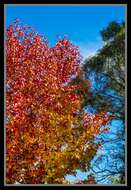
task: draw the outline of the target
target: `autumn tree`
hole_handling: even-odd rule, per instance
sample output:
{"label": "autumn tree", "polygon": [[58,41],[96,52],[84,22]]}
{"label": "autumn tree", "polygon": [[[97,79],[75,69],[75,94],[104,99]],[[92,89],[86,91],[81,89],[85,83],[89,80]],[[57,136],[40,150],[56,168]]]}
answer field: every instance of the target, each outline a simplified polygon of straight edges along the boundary
{"label": "autumn tree", "polygon": [[46,39],[38,34],[29,27],[20,25],[16,20],[15,23],[9,26],[6,31],[6,119],[7,117],[6,126],[6,184],[13,184],[17,182],[24,184],[35,184],[46,183],[51,184],[63,183],[64,179],[67,174],[74,174],[77,169],[84,170],[88,169],[88,165],[100,146],[100,143],[95,142],[95,137],[99,134],[107,130],[104,126],[108,123],[109,119],[108,115],[104,112],[95,115],[84,112],[82,104],[84,94],[87,93],[90,87],[90,82],[86,80],[78,84],[72,84],[71,81],[73,77],[78,77],[80,73],[80,55],[77,47],[76,47],[65,37],[57,42],[55,46],[50,48]]}

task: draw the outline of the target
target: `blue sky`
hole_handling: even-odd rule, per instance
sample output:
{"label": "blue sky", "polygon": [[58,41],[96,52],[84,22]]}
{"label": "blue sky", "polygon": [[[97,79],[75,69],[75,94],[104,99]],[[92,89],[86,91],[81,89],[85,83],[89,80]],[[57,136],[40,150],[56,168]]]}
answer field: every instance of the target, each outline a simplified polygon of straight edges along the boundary
{"label": "blue sky", "polygon": [[102,40],[100,36],[100,30],[106,27],[108,23],[114,20],[120,22],[125,20],[125,6],[120,5],[114,6],[109,5],[103,6],[62,6],[24,6],[6,5],[6,25],[8,26],[12,23],[15,18],[19,18],[23,24],[27,24],[35,29],[39,33],[43,35],[48,39],[50,46],[54,46],[57,39],[57,35],[67,35],[68,37],[74,44],[79,46],[81,54],[84,58],[89,56],[96,52],[102,45]]}

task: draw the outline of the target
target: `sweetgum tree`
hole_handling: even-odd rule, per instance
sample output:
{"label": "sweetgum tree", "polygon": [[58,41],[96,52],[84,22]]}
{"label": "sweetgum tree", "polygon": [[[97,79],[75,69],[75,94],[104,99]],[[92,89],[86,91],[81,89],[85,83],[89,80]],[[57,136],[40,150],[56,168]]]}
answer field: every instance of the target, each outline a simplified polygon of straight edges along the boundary
{"label": "sweetgum tree", "polygon": [[71,82],[73,77],[79,77],[80,73],[80,55],[78,50],[68,39],[64,38],[58,41],[54,47],[50,48],[46,39],[35,32],[27,26],[21,26],[17,21],[14,24],[9,26],[6,32],[6,115],[7,119],[6,126],[6,183],[14,184],[16,181],[24,184],[53,183],[64,183],[64,179],[66,175],[75,173],[76,169],[84,170],[88,169],[89,163],[98,150],[100,143],[95,142],[95,136],[106,130],[103,126],[109,121],[109,117],[104,113],[94,115],[84,112],[82,108],[82,100],[84,95],[88,93],[90,85],[89,81],[83,81],[83,83],[73,84]]}

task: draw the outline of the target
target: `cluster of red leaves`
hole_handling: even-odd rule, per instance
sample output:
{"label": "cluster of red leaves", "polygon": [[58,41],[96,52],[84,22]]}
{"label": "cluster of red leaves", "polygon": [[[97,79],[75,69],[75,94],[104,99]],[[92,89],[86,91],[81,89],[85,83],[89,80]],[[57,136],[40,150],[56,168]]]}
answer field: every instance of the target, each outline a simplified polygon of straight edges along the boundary
{"label": "cluster of red leaves", "polygon": [[85,180],[84,181],[80,180],[76,180],[75,183],[76,184],[96,184],[96,182],[95,178],[93,174],[88,175],[88,178]]}
{"label": "cluster of red leaves", "polygon": [[[65,38],[57,42],[53,48],[50,48],[46,39],[36,33],[28,27],[22,27],[16,21],[14,25],[10,25],[6,33],[6,111],[7,115],[6,134],[6,151],[7,167],[6,174],[7,183],[14,183],[18,181],[22,183],[57,183],[61,183],[63,176],[79,168],[83,168],[96,152],[98,148],[95,143],[88,148],[89,156],[83,149],[86,143],[93,138],[95,134],[99,134],[101,126],[106,124],[110,119],[105,114],[101,115],[95,115],[84,114],[81,105],[81,95],[75,93],[75,90],[81,89],[81,92],[85,93],[85,88],[89,87],[89,81],[83,81],[84,85],[70,85],[71,77],[79,75],[80,71],[80,55],[77,47],[73,46],[69,40]],[[68,145],[66,149],[62,149],[63,145]]]}

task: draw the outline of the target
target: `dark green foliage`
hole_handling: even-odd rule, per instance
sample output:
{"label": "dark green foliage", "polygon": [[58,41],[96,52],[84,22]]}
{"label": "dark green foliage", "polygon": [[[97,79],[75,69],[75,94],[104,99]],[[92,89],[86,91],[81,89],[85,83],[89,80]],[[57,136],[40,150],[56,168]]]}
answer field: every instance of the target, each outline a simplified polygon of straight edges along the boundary
{"label": "dark green foliage", "polygon": [[[86,79],[91,79],[92,77],[95,82],[95,84],[92,90],[92,95],[89,100],[87,105],[93,108],[96,112],[105,111],[109,112],[113,115],[114,119],[122,120],[121,130],[121,135],[119,135],[119,131],[116,132],[115,140],[119,145],[117,150],[113,150],[112,159],[111,163],[107,163],[104,169],[109,171],[107,178],[112,177],[115,179],[111,183],[117,183],[121,184],[125,183],[125,174],[123,173],[125,169],[124,166],[125,160],[123,152],[125,148],[123,146],[125,139],[125,125],[124,127],[125,119],[125,71],[125,50],[126,46],[125,41],[125,22],[119,23],[113,20],[105,29],[101,31],[101,35],[104,42],[105,42],[103,47],[97,51],[95,55],[86,59],[83,65],[83,69],[85,72]],[[104,173],[99,169],[98,173],[101,173],[101,179],[105,180]],[[110,160],[110,155],[104,155],[103,157]],[[111,144],[113,140],[109,138],[109,143]],[[119,179],[115,180],[117,175],[120,175]],[[118,164],[121,163],[122,167]],[[116,165],[118,165],[115,169]],[[85,101],[86,103],[86,98]],[[98,181],[101,182],[103,181]]]}
{"label": "dark green foliage", "polygon": [[117,36],[117,35],[121,30],[121,25],[123,27],[124,27],[124,23],[123,23],[120,25],[118,22],[114,21],[110,23],[108,27],[104,29],[100,32],[102,37],[104,41],[106,41],[110,40],[116,36]]}
{"label": "dark green foliage", "polygon": [[98,51],[96,55],[86,60],[85,61],[85,65],[84,63],[83,68],[84,72],[85,70],[86,78],[90,78],[91,75],[93,75],[95,79],[96,83],[95,89],[93,91],[93,97],[91,103],[92,106],[97,110],[103,109],[103,108],[116,115],[117,118],[121,118],[124,119],[124,107],[125,85],[125,27],[124,29],[125,24],[123,23],[112,22],[106,29],[101,32],[102,34],[103,40],[106,41],[105,45]]}

